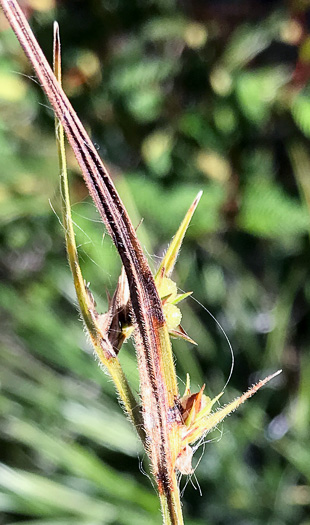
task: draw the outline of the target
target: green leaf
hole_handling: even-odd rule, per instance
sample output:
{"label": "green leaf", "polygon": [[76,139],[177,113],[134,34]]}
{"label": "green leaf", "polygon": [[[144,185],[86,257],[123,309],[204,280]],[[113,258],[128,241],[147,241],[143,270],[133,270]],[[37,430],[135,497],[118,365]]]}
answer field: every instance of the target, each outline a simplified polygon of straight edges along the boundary
{"label": "green leaf", "polygon": [[238,225],[247,232],[257,235],[269,238],[278,238],[283,239],[302,235],[308,231],[310,224],[310,217],[307,208],[301,205],[299,201],[290,197],[279,187],[269,180],[261,176],[250,179],[246,186],[238,219]]}

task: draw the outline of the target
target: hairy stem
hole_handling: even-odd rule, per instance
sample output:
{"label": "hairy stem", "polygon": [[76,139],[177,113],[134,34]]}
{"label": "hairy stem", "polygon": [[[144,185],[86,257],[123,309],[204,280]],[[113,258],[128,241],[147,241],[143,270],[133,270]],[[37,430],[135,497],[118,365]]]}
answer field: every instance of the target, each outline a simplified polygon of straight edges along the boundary
{"label": "hairy stem", "polygon": [[135,340],[139,366],[144,426],[146,437],[146,444],[159,492],[166,524],[183,524],[183,522],[175,471],[175,456],[178,449],[180,417],[176,401],[179,397],[170,341],[161,303],[152,274],[125,208],[118,195],[111,179],[97,152],[52,71],[35,38],[16,0],[0,0],[3,10],[29,59],[56,114],[64,129],[81,169],[91,196],[118,251],[125,269],[129,285],[135,331]]}

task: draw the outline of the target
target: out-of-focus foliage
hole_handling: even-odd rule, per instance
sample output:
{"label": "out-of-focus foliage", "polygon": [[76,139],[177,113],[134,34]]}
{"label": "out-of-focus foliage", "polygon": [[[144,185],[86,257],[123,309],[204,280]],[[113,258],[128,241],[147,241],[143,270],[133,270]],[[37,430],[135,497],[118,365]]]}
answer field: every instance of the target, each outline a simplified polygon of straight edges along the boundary
{"label": "out-of-focus foliage", "polygon": [[[310,225],[310,100],[309,95],[310,53],[307,2],[280,3],[260,0],[227,1],[126,0],[77,1],[23,0],[33,28],[48,58],[52,51],[52,20],[59,20],[63,47],[64,87],[107,164],[136,226],[143,217],[138,233],[154,267],[198,189],[205,191],[186,238],[176,269],[178,283],[214,313],[230,337],[236,357],[235,369],[224,397],[224,403],[273,370],[284,368],[281,378],[256,396],[209,438],[196,471],[202,495],[194,478],[187,486],[183,497],[186,524],[309,525],[310,479],[309,433],[310,429],[309,235]],[[53,115],[16,40],[1,13],[0,72],[0,219],[1,411],[0,524],[23,523],[42,525],[160,524],[157,499],[149,481],[138,468],[143,456],[139,443],[117,405],[111,383],[95,363],[78,318],[72,281],[66,259],[60,215],[57,158],[53,132]],[[229,372],[231,356],[225,340],[206,311],[190,298],[181,305],[184,327],[198,344],[198,348],[176,340],[174,345],[180,382],[189,371],[193,390],[207,382],[206,393],[212,396],[221,389]],[[88,196],[72,155],[69,151],[74,217],[83,271],[102,311],[107,307],[105,291],[114,289],[121,264]],[[134,351],[128,343],[120,355],[135,389],[139,388]]]}

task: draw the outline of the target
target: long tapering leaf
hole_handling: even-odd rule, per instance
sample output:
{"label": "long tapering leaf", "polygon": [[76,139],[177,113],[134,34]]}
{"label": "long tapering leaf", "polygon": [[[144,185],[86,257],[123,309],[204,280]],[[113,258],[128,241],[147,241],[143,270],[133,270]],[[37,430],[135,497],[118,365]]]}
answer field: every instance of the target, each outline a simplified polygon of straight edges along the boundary
{"label": "long tapering leaf", "polygon": [[[113,348],[109,349],[108,342],[104,341],[105,335],[101,330],[93,314],[94,307],[81,272],[75,239],[71,211],[71,204],[70,200],[65,147],[65,140],[63,127],[58,118],[55,118],[56,139],[58,148],[58,152],[60,171],[60,188],[61,192],[66,245],[69,263],[74,280],[74,284],[82,317],[90,336],[94,348],[100,360],[111,376],[114,382],[117,392],[124,407],[142,440],[144,440],[144,436],[138,404],[127,381],[121,366],[117,358],[113,353]],[[53,67],[56,78],[61,86],[61,59],[59,27],[55,21],[54,26],[54,41],[53,52],[54,62]]]}

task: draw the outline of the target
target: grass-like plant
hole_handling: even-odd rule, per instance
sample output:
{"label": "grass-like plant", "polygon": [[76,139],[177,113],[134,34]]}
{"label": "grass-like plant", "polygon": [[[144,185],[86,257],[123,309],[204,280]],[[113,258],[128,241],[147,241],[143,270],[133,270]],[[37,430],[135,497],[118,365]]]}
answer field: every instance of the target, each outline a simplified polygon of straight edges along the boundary
{"label": "grass-like plant", "polygon": [[[172,351],[170,337],[179,337],[194,343],[180,325],[181,315],[177,304],[187,297],[189,293],[178,294],[176,283],[170,277],[187,228],[201,196],[199,192],[186,214],[157,271],[153,276],[127,212],[101,159],[61,87],[61,67],[59,31],[56,23],[54,31],[54,73],[48,64],[16,0],[0,0],[3,9],[13,29],[33,66],[56,115],[56,133],[60,164],[61,191],[63,202],[63,216],[66,238],[67,251],[81,313],[95,351],[105,369],[113,380],[121,405],[135,427],[148,456],[160,499],[164,524],[183,524],[178,482],[179,474],[192,475],[192,445],[197,442],[248,398],[279,372],[262,380],[245,393],[224,407],[212,410],[222,393],[211,399],[204,394],[204,385],[197,394],[191,392],[189,375],[183,395],[179,393]],[[100,315],[80,269],[73,227],[66,165],[64,134],[65,132],[81,169],[90,194],[119,253],[123,267],[114,295],[110,300],[108,312]],[[132,336],[135,343],[140,379],[140,398],[136,398],[130,387],[118,358],[123,342]]]}

